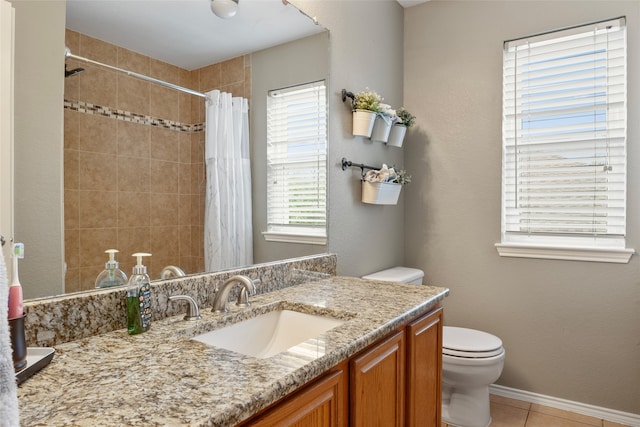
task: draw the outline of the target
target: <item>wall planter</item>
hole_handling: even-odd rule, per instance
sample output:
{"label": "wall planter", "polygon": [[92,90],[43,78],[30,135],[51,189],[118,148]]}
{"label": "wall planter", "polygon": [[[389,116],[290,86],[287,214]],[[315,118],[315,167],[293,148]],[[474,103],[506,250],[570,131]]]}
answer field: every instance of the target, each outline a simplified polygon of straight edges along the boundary
{"label": "wall planter", "polygon": [[391,123],[391,118],[378,114],[375,120],[373,130],[370,138],[374,141],[387,142],[390,132],[392,128]]}
{"label": "wall planter", "polygon": [[398,201],[402,185],[397,183],[383,182],[374,182],[362,181],[362,203],[385,205],[396,205]]}
{"label": "wall planter", "polygon": [[354,110],[353,113],[353,130],[352,132],[354,136],[363,136],[369,138],[372,133],[377,114],[375,112],[368,110]]}
{"label": "wall planter", "polygon": [[403,142],[407,129],[406,125],[400,124],[396,124],[391,127],[389,136],[387,141],[387,145],[392,146],[398,147],[402,147]]}

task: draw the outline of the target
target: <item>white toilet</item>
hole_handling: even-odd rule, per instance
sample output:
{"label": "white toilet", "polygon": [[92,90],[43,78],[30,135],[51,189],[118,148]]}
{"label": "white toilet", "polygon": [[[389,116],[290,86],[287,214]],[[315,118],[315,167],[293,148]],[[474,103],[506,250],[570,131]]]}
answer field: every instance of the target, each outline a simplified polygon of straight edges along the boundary
{"label": "white toilet", "polygon": [[[464,328],[445,326],[443,332],[442,412],[442,421],[452,426],[463,427],[488,427],[491,423],[489,396],[489,385],[496,381],[500,376],[504,365],[505,351],[499,338],[486,332]],[[404,267],[395,267],[365,276],[362,278],[373,280],[392,281],[404,283],[421,284],[424,274],[421,270]]]}

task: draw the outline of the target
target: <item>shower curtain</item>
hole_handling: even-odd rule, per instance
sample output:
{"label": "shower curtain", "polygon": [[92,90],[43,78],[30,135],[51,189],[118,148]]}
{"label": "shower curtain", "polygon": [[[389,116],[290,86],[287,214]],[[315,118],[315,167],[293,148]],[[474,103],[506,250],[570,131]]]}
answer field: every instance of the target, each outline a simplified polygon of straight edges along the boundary
{"label": "shower curtain", "polygon": [[205,156],[206,178],[205,217],[204,223],[205,233],[204,239],[205,265],[206,271],[216,271],[222,269],[252,264],[253,258],[251,185],[248,112],[248,100],[230,94],[214,90],[207,93],[205,132]]}

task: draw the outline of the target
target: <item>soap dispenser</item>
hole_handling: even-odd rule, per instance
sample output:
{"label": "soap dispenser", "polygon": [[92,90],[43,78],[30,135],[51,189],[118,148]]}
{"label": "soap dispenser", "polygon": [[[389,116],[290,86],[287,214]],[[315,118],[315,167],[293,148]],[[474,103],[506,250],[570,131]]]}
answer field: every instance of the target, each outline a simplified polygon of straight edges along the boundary
{"label": "soap dispenser", "polygon": [[146,256],[151,256],[151,254],[145,253],[136,253],[132,255],[137,258],[137,263],[133,268],[133,272],[129,279],[127,290],[127,321],[128,333],[131,335],[142,333],[146,331],[150,328],[151,316],[151,298],[150,279],[147,273],[147,269],[142,263],[142,258]]}
{"label": "soap dispenser", "polygon": [[105,269],[97,277],[95,283],[95,288],[104,288],[124,285],[127,284],[127,275],[119,268],[119,264],[115,259],[115,254],[119,252],[117,249],[109,249],[104,252],[109,254],[109,259],[105,264]]}

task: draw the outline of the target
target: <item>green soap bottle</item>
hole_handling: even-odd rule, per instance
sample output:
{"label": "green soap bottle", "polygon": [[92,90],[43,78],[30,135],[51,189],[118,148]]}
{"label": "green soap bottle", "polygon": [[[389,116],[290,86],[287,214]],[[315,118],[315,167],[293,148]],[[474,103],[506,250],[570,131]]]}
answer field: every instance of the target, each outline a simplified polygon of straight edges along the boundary
{"label": "green soap bottle", "polygon": [[151,254],[145,253],[136,253],[132,255],[137,258],[137,263],[134,267],[127,286],[127,321],[128,333],[131,335],[143,333],[150,328],[151,318],[151,298],[150,279],[147,273],[147,269],[142,263],[142,258],[146,256],[151,256]]}

